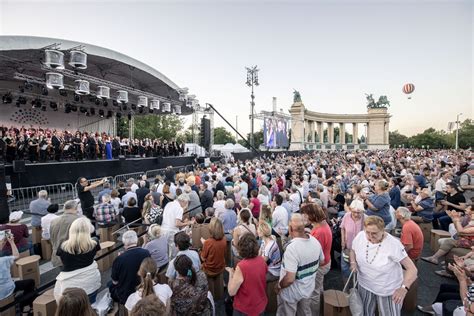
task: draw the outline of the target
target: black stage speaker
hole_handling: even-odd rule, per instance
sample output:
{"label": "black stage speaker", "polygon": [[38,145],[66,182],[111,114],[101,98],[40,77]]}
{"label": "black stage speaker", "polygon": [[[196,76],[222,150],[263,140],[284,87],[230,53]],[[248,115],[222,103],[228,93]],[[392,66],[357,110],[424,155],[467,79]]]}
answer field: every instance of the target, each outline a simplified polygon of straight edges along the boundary
{"label": "black stage speaker", "polygon": [[9,210],[7,198],[7,189],[6,185],[5,168],[4,164],[0,164],[0,224],[5,224],[8,222],[10,213]]}
{"label": "black stage speaker", "polygon": [[16,173],[25,173],[26,171],[26,169],[25,160],[14,160],[13,163],[13,172]]}

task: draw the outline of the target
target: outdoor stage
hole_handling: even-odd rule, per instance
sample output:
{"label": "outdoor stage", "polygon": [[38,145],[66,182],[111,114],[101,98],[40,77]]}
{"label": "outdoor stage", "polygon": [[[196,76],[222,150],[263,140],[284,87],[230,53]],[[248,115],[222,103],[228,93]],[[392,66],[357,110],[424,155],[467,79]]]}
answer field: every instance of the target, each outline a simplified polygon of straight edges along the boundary
{"label": "outdoor stage", "polygon": [[84,177],[88,179],[92,179],[104,177],[113,177],[117,175],[140,172],[165,168],[168,166],[184,166],[194,164],[194,157],[190,156],[181,156],[177,157],[162,157],[140,158],[127,158],[124,160],[115,159],[111,160],[97,160],[57,162],[45,163],[26,164],[26,172],[22,173],[14,173],[12,164],[5,166],[5,174],[10,177],[13,188],[35,186],[62,183],[75,183],[79,177]]}

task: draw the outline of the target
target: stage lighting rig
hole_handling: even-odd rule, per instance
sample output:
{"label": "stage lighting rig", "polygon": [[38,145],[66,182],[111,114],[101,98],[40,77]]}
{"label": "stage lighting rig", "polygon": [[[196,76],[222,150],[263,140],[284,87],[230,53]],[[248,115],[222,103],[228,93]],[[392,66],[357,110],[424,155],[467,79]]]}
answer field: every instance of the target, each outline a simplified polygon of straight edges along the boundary
{"label": "stage lighting rig", "polygon": [[104,116],[104,109],[103,111],[102,109],[98,111],[100,117],[103,118]]}
{"label": "stage lighting rig", "polygon": [[43,86],[41,89],[41,92],[43,96],[47,96],[49,93],[47,88]]}
{"label": "stage lighting rig", "polygon": [[52,111],[56,111],[58,110],[58,106],[56,102],[52,102],[51,100],[50,104],[50,108],[54,110]]}
{"label": "stage lighting rig", "polygon": [[74,97],[74,101],[78,102],[82,99],[81,98],[79,95],[75,94]]}
{"label": "stage lighting rig", "polygon": [[64,97],[67,97],[67,91],[64,89],[60,89],[59,92],[60,95]]}
{"label": "stage lighting rig", "polygon": [[95,102],[96,105],[100,105],[100,101],[101,102],[99,98],[97,98],[96,97]]}
{"label": "stage lighting rig", "polygon": [[104,99],[103,102],[103,106],[106,107],[108,106],[108,103],[106,99]]}

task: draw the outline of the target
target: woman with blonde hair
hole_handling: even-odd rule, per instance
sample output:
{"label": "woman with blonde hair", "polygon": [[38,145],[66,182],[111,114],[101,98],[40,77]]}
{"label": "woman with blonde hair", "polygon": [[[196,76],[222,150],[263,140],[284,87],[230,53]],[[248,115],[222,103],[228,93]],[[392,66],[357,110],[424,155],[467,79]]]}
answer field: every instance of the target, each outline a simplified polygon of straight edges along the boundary
{"label": "woman with blonde hair", "polygon": [[71,287],[76,287],[84,289],[88,295],[92,305],[95,301],[97,292],[101,285],[101,278],[97,264],[94,260],[95,255],[100,248],[99,240],[90,236],[93,227],[89,219],[85,217],[80,217],[73,222],[69,229],[69,236],[67,240],[61,243],[57,250],[56,254],[61,260],[63,264],[63,271],[57,276],[54,291],[54,296],[58,302],[64,290]]}
{"label": "woman with blonde hair", "polygon": [[149,251],[152,259],[154,260],[159,270],[167,265],[169,261],[168,252],[168,247],[167,240],[166,236],[161,233],[161,229],[160,225],[156,224],[152,224],[148,229],[148,233],[144,235],[144,243],[143,248]]}
{"label": "woman with blonde hair", "polygon": [[274,236],[272,236],[272,228],[268,223],[264,221],[260,221],[257,229],[258,235],[261,239],[262,243],[259,250],[259,255],[263,257],[265,261],[268,266],[268,270],[266,276],[267,283],[268,282],[274,281],[279,279],[281,264],[281,255],[279,247],[276,241]]}
{"label": "woman with blonde hair", "polygon": [[266,205],[262,205],[259,217],[259,221],[263,221],[269,224],[271,228],[272,224],[272,210],[270,205],[264,204]]}
{"label": "woman with blonde hair", "polygon": [[166,284],[161,284],[157,283],[156,278],[158,271],[155,261],[149,257],[143,260],[140,266],[138,273],[140,277],[141,281],[140,285],[137,287],[137,291],[129,295],[129,296],[125,304],[125,306],[129,312],[133,310],[134,307],[141,299],[150,295],[156,295],[160,300],[167,308],[167,313],[168,315],[171,306],[170,301],[172,294],[171,288]]}
{"label": "woman with blonde hair", "polygon": [[153,199],[146,199],[143,204],[141,216],[146,224],[154,224],[160,214],[160,208],[156,205],[154,204]]}

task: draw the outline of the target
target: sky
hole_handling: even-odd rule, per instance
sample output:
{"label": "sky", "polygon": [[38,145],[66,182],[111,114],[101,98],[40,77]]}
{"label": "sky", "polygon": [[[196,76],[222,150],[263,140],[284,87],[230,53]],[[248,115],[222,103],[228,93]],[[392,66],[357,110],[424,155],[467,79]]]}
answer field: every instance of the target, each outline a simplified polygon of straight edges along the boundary
{"label": "sky", "polygon": [[[201,104],[210,103],[232,123],[238,122],[238,130],[243,133],[250,132],[250,89],[246,84],[246,67],[258,65],[260,85],[255,89],[256,112],[272,110],[272,97],[277,97],[278,107],[287,112],[293,102],[293,89],[299,90],[306,109],[326,113],[366,113],[365,93],[373,93],[375,97],[386,94],[391,104],[389,110],[391,116],[390,129],[411,136],[428,128],[447,129],[448,121],[455,121],[457,113],[463,113],[460,119],[473,118],[474,108],[473,94],[474,52],[474,0],[421,0],[269,1],[198,1],[44,1],[0,0],[0,35],[26,35],[59,38],[88,43],[113,49],[152,66],[180,86],[190,88],[190,93],[196,95]],[[410,101],[402,91],[404,83],[414,83],[415,90]],[[215,126],[225,126],[224,122],[215,115]],[[264,122],[257,120],[254,129],[259,130]]]}

